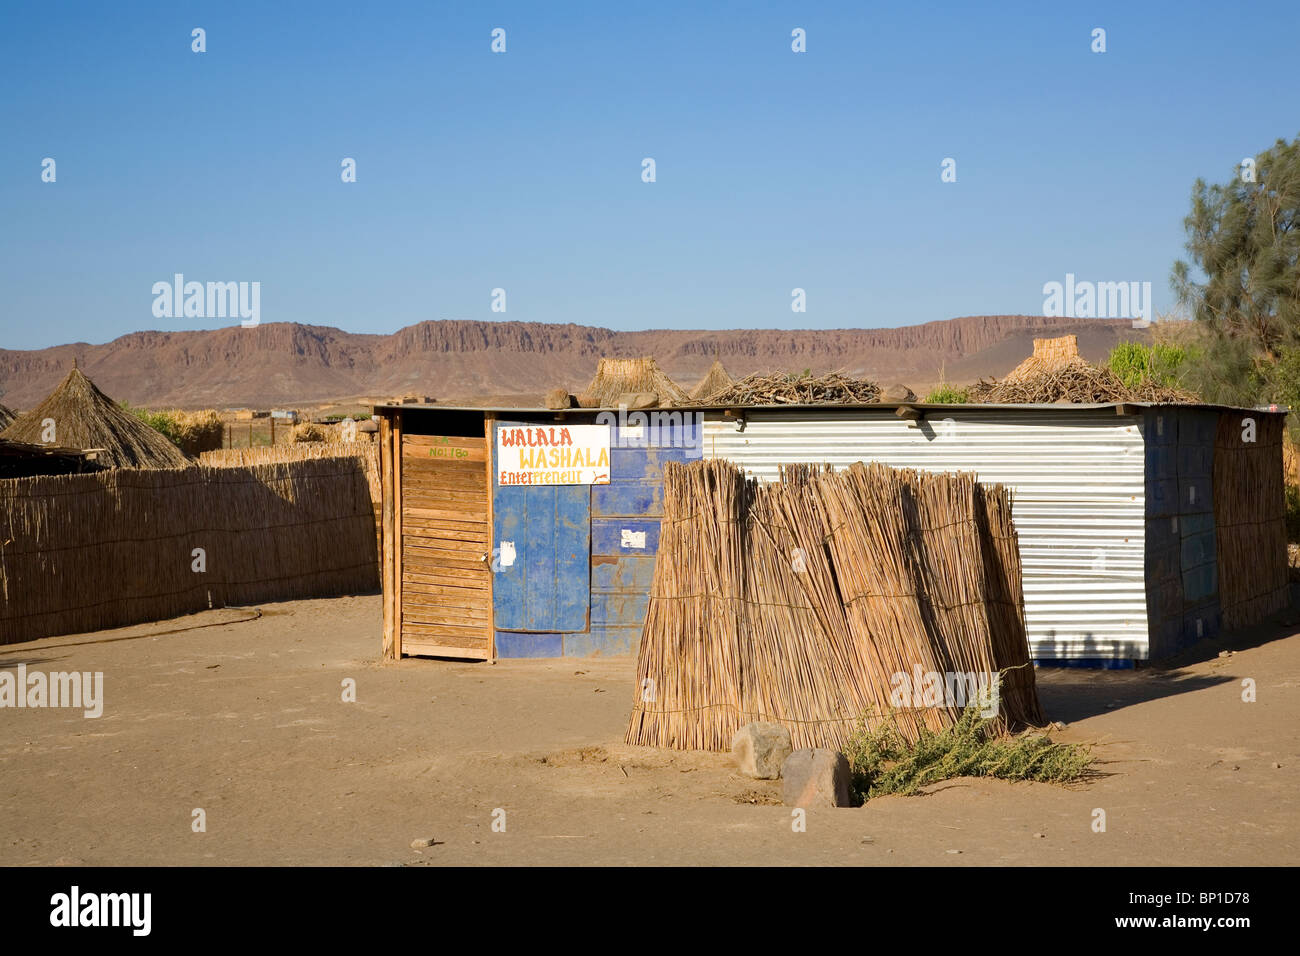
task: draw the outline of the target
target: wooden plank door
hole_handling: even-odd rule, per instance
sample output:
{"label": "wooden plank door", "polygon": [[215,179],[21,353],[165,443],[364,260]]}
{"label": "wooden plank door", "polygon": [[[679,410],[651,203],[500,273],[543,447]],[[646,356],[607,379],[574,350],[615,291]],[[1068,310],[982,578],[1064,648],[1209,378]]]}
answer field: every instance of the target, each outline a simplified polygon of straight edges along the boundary
{"label": "wooden plank door", "polygon": [[400,502],[401,573],[399,582],[400,644],[401,654],[486,659],[492,656],[492,596],[487,447],[485,438],[404,434],[401,439]]}

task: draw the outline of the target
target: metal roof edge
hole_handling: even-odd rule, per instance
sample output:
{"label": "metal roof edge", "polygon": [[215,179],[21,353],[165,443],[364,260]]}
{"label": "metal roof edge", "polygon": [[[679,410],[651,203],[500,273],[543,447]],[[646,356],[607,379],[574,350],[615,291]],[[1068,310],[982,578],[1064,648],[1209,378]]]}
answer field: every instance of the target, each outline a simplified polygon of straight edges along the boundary
{"label": "metal roof edge", "polygon": [[[1097,403],[1044,403],[1016,404],[982,403],[933,404],[921,402],[887,402],[852,404],[827,403],[817,404],[782,404],[762,405],[716,404],[667,406],[643,409],[623,409],[624,411],[673,412],[775,411],[780,412],[894,410],[901,408],[913,408],[923,411],[1089,411],[1129,407],[1145,409],[1152,408],[1176,408],[1269,414],[1288,414],[1289,406],[1278,405],[1247,407],[1200,403],[1161,403],[1126,401]],[[373,414],[389,411],[433,411],[531,415],[620,412],[620,407],[585,407],[561,409],[537,407],[461,406],[411,403],[372,405]]]}

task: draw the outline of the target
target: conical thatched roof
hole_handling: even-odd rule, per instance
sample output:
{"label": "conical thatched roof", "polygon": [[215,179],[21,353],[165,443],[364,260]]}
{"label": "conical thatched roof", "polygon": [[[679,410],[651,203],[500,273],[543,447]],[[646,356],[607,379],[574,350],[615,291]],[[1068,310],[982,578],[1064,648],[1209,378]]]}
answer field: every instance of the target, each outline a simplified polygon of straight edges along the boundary
{"label": "conical thatched roof", "polygon": [[5,429],[15,420],[16,416],[14,412],[3,404],[0,404],[0,430]]}
{"label": "conical thatched roof", "polygon": [[601,358],[596,374],[586,390],[579,396],[580,407],[616,407],[620,397],[629,393],[655,393],[660,406],[680,405],[689,402],[689,396],[666,376],[654,358],[621,359],[615,358]]}
{"label": "conical thatched roof", "polygon": [[85,450],[100,449],[94,460],[105,467],[166,468],[187,466],[190,460],[167,438],[118,406],[92,383],[80,370],[74,367],[58,387],[39,405],[10,424],[0,436],[10,440],[38,444],[51,444],[43,441],[46,419],[53,419],[55,429],[53,444]]}
{"label": "conical thatched roof", "polygon": [[704,401],[730,387],[734,382],[719,360],[715,360],[705,375],[695,387],[690,391],[690,398],[695,401]]}

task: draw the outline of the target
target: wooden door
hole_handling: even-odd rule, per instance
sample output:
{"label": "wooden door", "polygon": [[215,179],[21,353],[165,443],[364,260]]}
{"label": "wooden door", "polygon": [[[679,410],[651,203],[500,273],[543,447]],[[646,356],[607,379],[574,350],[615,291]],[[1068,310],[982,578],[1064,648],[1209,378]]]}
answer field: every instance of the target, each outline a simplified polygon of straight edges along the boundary
{"label": "wooden door", "polygon": [[399,536],[401,541],[401,572],[399,578],[400,654],[483,659],[492,658],[492,598],[490,525],[488,491],[488,457],[485,437],[401,435]]}

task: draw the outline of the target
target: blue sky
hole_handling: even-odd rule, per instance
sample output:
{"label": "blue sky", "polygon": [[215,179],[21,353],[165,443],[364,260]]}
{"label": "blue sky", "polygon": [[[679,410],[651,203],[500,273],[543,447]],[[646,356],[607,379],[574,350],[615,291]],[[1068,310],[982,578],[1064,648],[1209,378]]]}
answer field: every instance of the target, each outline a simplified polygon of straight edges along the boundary
{"label": "blue sky", "polygon": [[[970,314],[1042,312],[1045,281],[1152,281],[1157,311],[1172,305],[1168,281],[1195,177],[1226,181],[1240,160],[1300,131],[1294,68],[1300,5],[1255,3],[1234,14],[1204,3],[997,4],[245,3],[7,4],[0,36],[0,348],[37,348],[69,341],[103,342],[130,331],[230,326],[224,318],[154,318],[152,285],[181,271],[188,280],[261,282],[261,318],[384,333],[424,319],[522,320],[637,328],[882,328]],[[340,182],[342,158],[357,160],[357,183]],[[806,289],[807,313],[790,311],[792,288]],[[940,162],[956,159],[957,183],[940,182]],[[207,53],[191,52],[192,28],[206,29]],[[1093,28],[1106,29],[1107,53],[1090,51]],[[641,182],[642,158],[655,158],[657,182]],[[793,28],[807,31],[807,53],[791,52]],[[491,30],[506,29],[506,53],[491,52]],[[44,157],[56,159],[57,182],[40,181]],[[505,288],[507,312],[491,312],[492,289]]]}

